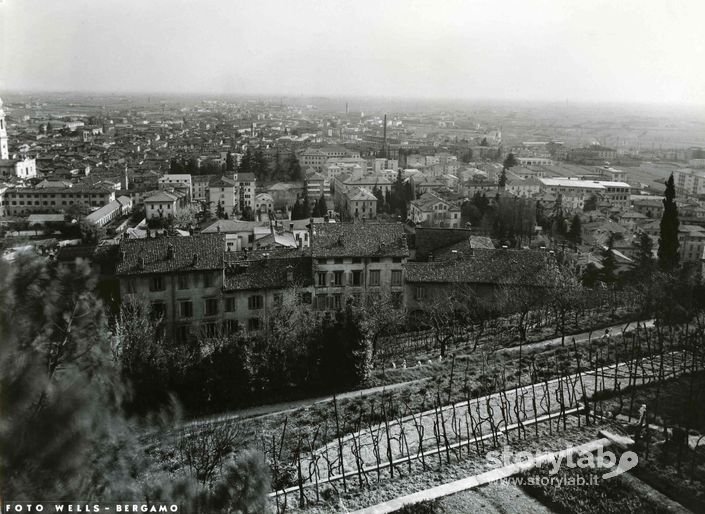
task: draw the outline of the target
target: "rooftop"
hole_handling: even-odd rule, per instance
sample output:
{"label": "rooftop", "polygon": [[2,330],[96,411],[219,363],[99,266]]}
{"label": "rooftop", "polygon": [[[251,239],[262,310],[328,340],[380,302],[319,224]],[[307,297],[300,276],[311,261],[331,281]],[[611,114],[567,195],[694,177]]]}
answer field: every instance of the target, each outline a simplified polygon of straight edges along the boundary
{"label": "rooftop", "polygon": [[[154,239],[124,240],[120,243],[121,261],[117,267],[117,274],[123,275],[136,274],[163,273],[178,271],[192,271],[217,269],[222,267],[225,244],[225,236],[220,234],[201,234],[188,237],[163,237]],[[169,258],[170,248],[173,253]]]}
{"label": "rooftop", "polygon": [[401,224],[393,223],[346,223],[344,224],[315,224],[313,228],[313,235],[311,245],[313,257],[369,257],[382,256],[405,257],[409,255],[405,234]]}
{"label": "rooftop", "polygon": [[455,283],[502,284],[536,286],[540,286],[544,284],[540,274],[551,265],[549,254],[542,251],[518,250],[499,250],[475,249],[472,255],[464,255],[462,259],[425,262],[408,262],[406,268],[406,281],[412,283]]}
{"label": "rooftop", "polygon": [[311,257],[295,257],[273,258],[268,256],[254,260],[244,260],[228,263],[225,269],[225,278],[223,287],[225,291],[264,289],[280,289],[292,286],[307,286],[313,284]]}

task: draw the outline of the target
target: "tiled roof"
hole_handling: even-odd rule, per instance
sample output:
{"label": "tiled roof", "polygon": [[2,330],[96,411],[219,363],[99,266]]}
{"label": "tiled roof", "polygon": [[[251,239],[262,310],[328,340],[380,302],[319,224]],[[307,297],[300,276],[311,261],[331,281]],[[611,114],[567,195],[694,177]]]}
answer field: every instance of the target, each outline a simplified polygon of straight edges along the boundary
{"label": "tiled roof", "polygon": [[406,268],[406,281],[410,283],[465,283],[526,285],[539,286],[544,283],[539,274],[552,265],[550,261],[551,257],[546,252],[525,250],[485,250],[475,249],[472,256],[465,256],[461,259],[427,262],[408,262]]}
{"label": "tiled roof", "polygon": [[227,177],[213,177],[209,182],[209,187],[232,187],[236,186],[236,182],[234,180]]}
{"label": "tiled roof", "polygon": [[[232,262],[226,266],[225,271],[224,290],[227,291],[260,289],[265,288],[280,289],[295,285],[306,286],[313,284],[311,257],[295,257],[293,258],[263,258],[256,260],[244,260]],[[287,275],[290,270],[292,274],[290,282]]]}
{"label": "tiled roof", "polygon": [[[132,274],[165,273],[182,270],[187,271],[217,269],[222,267],[223,257],[225,246],[225,236],[221,234],[201,234],[188,237],[165,237],[154,239],[124,240],[120,243],[121,261],[117,267],[117,274]],[[170,244],[174,255],[168,258]]]}
{"label": "tiled roof", "polygon": [[96,245],[81,245],[77,246],[65,246],[59,248],[56,254],[56,261],[73,261],[77,258],[87,259],[91,259],[96,249]]}
{"label": "tiled roof", "polygon": [[201,231],[202,234],[222,232],[223,233],[228,233],[251,232],[257,227],[269,227],[269,222],[249,221],[229,220],[221,219],[223,220],[218,220]]}
{"label": "tiled roof", "polygon": [[408,256],[408,251],[405,233],[402,224],[386,223],[347,223],[343,224],[315,224],[313,229],[312,246],[313,257],[351,257],[366,257],[383,256],[404,257]]}
{"label": "tiled roof", "polygon": [[238,173],[237,175],[236,173],[237,181],[238,182],[253,182],[257,179],[256,178],[254,173]]}
{"label": "tiled roof", "polygon": [[146,202],[174,202],[179,198],[175,194],[169,193],[165,191],[161,191],[150,196],[143,201]]}
{"label": "tiled roof", "polygon": [[350,201],[377,201],[377,197],[373,194],[365,189],[355,187],[345,193]]}
{"label": "tiled roof", "polygon": [[[468,256],[472,254],[475,249],[494,250],[494,245],[489,237],[481,236],[470,236],[469,239],[433,251],[433,257],[434,261],[443,260],[454,258],[459,254],[462,256]],[[454,249],[457,253],[453,253]]]}

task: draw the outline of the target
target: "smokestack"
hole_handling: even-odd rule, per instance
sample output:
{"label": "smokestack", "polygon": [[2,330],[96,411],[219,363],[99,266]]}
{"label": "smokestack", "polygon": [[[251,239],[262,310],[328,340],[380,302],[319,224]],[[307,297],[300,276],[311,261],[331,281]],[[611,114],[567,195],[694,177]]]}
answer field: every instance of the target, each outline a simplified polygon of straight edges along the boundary
{"label": "smokestack", "polygon": [[385,153],[385,158],[386,156],[386,150],[387,130],[387,116],[385,113],[384,118],[383,138],[383,150]]}

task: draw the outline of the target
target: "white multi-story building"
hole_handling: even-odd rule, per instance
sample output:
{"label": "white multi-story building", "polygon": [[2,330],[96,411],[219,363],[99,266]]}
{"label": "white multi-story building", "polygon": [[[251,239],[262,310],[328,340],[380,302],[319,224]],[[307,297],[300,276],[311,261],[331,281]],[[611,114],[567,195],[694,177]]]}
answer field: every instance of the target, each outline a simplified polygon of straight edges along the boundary
{"label": "white multi-story building", "polygon": [[699,170],[683,169],[673,170],[674,183],[677,194],[694,196],[705,195],[705,171]]}
{"label": "white multi-story building", "polygon": [[255,191],[256,181],[256,176],[252,173],[240,173],[233,175],[238,189],[238,195],[240,210],[244,210],[247,206],[254,212],[256,209],[256,195]]}
{"label": "white multi-story building", "polygon": [[159,189],[167,189],[171,187],[185,187],[188,191],[188,198],[191,199],[194,197],[193,192],[193,186],[191,174],[166,174],[158,179]]}
{"label": "white multi-story building", "polygon": [[613,206],[625,210],[629,208],[630,202],[630,188],[629,184],[623,182],[601,181],[582,180],[573,178],[540,178],[539,181],[542,185],[541,190],[545,192],[549,192],[555,195],[561,195],[563,206],[572,209],[582,209],[586,200],[591,196],[594,195]]}

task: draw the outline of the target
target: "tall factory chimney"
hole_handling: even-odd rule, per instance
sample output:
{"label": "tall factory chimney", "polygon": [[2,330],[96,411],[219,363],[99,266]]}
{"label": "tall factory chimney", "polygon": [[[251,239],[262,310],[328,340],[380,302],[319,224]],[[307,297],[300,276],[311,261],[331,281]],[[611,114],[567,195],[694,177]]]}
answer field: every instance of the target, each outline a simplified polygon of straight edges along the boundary
{"label": "tall factory chimney", "polygon": [[385,113],[384,118],[383,139],[383,150],[385,158],[387,157],[387,116]]}

